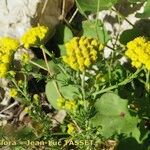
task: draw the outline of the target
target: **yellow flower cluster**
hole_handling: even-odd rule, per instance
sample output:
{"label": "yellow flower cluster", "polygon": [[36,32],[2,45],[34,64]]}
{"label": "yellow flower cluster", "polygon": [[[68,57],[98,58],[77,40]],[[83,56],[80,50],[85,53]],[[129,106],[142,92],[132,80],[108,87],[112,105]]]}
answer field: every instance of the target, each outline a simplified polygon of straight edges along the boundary
{"label": "yellow flower cluster", "polygon": [[96,76],[96,81],[95,79],[96,83],[102,83],[106,82],[106,78],[104,74],[100,73],[99,72]]}
{"label": "yellow flower cluster", "polygon": [[67,100],[61,97],[57,99],[57,106],[60,108],[65,109],[69,111],[75,111],[77,109],[77,105],[75,101],[73,100]]}
{"label": "yellow flower cluster", "polygon": [[127,56],[131,59],[132,63],[132,66],[136,66],[134,67],[139,68],[143,65],[149,70],[150,70],[150,41],[148,41],[143,37],[138,37],[134,39],[134,40],[127,43],[127,51],[125,52],[126,56]]}
{"label": "yellow flower cluster", "polygon": [[44,26],[36,26],[38,27],[33,27],[31,28],[22,36],[21,41],[25,48],[30,48],[32,46],[40,46],[45,39],[47,35],[49,30],[48,27]]}
{"label": "yellow flower cluster", "polygon": [[67,55],[65,56],[63,56],[63,61],[68,64],[71,68],[77,71],[80,70],[82,72],[86,70],[88,68],[95,62],[97,58],[99,53],[98,52],[103,49],[103,45],[99,43],[96,39],[90,38],[89,38],[82,36],[81,38],[77,37],[75,37],[67,43],[65,44]]}
{"label": "yellow flower cluster", "polygon": [[28,53],[24,53],[21,57],[21,61],[25,64],[27,64],[30,60],[30,55]]}
{"label": "yellow flower cluster", "polygon": [[60,108],[64,108],[65,103],[65,99],[61,97],[57,99],[57,106]]}
{"label": "yellow flower cluster", "polygon": [[71,135],[76,129],[75,125],[72,123],[70,123],[66,126],[68,127],[67,132],[67,133]]}
{"label": "yellow flower cluster", "polygon": [[77,105],[74,100],[69,100],[65,102],[65,106],[64,106],[66,110],[73,111],[75,111],[77,109]]}
{"label": "yellow flower cluster", "polygon": [[9,94],[11,98],[12,96],[13,98],[17,97],[18,93],[17,89],[13,88],[11,89],[10,90]]}
{"label": "yellow flower cluster", "polygon": [[19,42],[15,39],[8,37],[1,37],[0,40],[0,78],[5,77],[6,73],[7,74],[9,67],[9,65],[12,59],[12,56],[19,46]]}
{"label": "yellow flower cluster", "polygon": [[35,104],[39,104],[40,100],[40,96],[38,94],[34,94],[33,97],[33,101]]}

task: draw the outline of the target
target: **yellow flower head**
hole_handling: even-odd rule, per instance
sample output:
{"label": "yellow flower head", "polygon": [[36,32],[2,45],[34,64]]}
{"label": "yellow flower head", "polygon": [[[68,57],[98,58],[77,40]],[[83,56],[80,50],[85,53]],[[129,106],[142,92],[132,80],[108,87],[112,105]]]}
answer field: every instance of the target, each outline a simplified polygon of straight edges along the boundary
{"label": "yellow flower head", "polygon": [[16,73],[15,71],[11,70],[8,72],[10,76],[15,77]]}
{"label": "yellow flower head", "polygon": [[68,128],[67,133],[71,135],[76,129],[75,125],[73,123],[69,123],[67,126]]}
{"label": "yellow flower head", "polygon": [[28,53],[24,53],[21,57],[21,61],[26,64],[28,63],[30,59],[30,55]]}
{"label": "yellow flower head", "polygon": [[61,97],[57,99],[57,106],[60,108],[64,108],[65,103],[65,99]]}
{"label": "yellow flower head", "polygon": [[77,105],[75,101],[76,100],[71,100],[65,99],[61,97],[57,99],[57,104],[58,108],[68,110],[66,111],[71,111],[71,112],[76,110],[77,109]]}
{"label": "yellow flower head", "polygon": [[104,83],[106,81],[106,77],[101,73],[100,73],[96,75],[96,83]]}
{"label": "yellow flower head", "polygon": [[18,82],[18,86],[23,86],[23,80],[19,80]]}
{"label": "yellow flower head", "polygon": [[9,64],[10,64],[12,60],[12,56],[19,46],[19,44],[18,40],[8,37],[0,37],[0,78],[1,78],[5,77],[7,73],[9,68]]}
{"label": "yellow flower head", "polygon": [[47,35],[49,30],[48,27],[44,26],[36,26],[38,27],[33,27],[31,28],[22,36],[21,41],[25,48],[30,48],[32,46],[40,46],[45,39]]}
{"label": "yellow flower head", "polygon": [[17,97],[18,93],[17,89],[13,88],[12,88],[9,93],[10,97],[14,97],[13,98]]}
{"label": "yellow flower head", "polygon": [[138,37],[133,40],[127,43],[127,51],[125,52],[126,56],[127,56],[131,59],[132,63],[131,64],[137,68],[140,68],[143,64],[149,71],[150,69],[150,41],[148,41],[143,37]]}
{"label": "yellow flower head", "polygon": [[67,110],[71,111],[75,111],[77,107],[77,105],[75,101],[73,100],[69,100],[65,102],[65,104],[64,108]]}
{"label": "yellow flower head", "polygon": [[11,53],[15,51],[16,51],[19,46],[19,44],[18,40],[8,37],[0,37],[0,51],[4,53],[4,52],[7,53]]}
{"label": "yellow flower head", "polygon": [[89,38],[82,36],[81,38],[77,37],[75,37],[67,43],[65,44],[67,55],[62,57],[64,62],[68,64],[71,68],[77,71],[80,70],[82,72],[84,71],[92,65],[96,60],[99,54],[98,52],[103,49],[103,45],[99,43],[96,39],[90,38]]}
{"label": "yellow flower head", "polygon": [[33,97],[33,101],[37,104],[39,104],[40,98],[41,97],[37,94],[34,94]]}
{"label": "yellow flower head", "polygon": [[25,113],[29,113],[30,109],[30,107],[25,107],[24,111]]}

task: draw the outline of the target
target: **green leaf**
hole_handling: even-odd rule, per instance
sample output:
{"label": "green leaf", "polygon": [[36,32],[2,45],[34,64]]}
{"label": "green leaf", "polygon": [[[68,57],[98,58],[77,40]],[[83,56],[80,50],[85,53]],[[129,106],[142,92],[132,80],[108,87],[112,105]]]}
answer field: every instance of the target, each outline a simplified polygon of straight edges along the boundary
{"label": "green leaf", "polygon": [[136,17],[142,18],[146,18],[150,17],[150,0],[147,0],[147,2],[144,8],[144,12],[142,13],[138,13],[137,12]]}
{"label": "green leaf", "polygon": [[78,92],[77,88],[73,85],[72,84],[66,85],[65,83],[67,79],[65,75],[62,73],[61,73],[57,75],[57,80],[52,80],[47,83],[46,88],[46,95],[48,99],[48,100],[55,109],[60,109],[57,106],[57,100],[60,96],[57,91],[55,84],[56,83],[57,83],[59,90],[64,98],[67,99],[73,99],[74,95],[78,93]]}
{"label": "green leaf", "polygon": [[116,134],[125,134],[129,136],[131,136],[135,138],[139,141],[140,132],[138,128],[137,127],[138,121],[138,117],[132,116],[129,111],[128,108],[128,101],[124,99],[122,99],[117,95],[113,93],[106,93],[102,95],[101,98],[96,101],[95,106],[97,113],[92,119],[91,122],[94,127],[96,127],[100,126],[101,128],[101,134],[106,138],[108,138]]}
{"label": "green leaf", "polygon": [[63,56],[63,55],[67,55],[65,45],[63,44],[58,44],[58,46],[60,50],[60,55]]}
{"label": "green leaf", "polygon": [[119,38],[120,43],[125,45],[130,41],[136,38],[137,37],[142,35],[140,31],[139,33],[139,30],[135,28],[127,30],[125,30],[120,36],[120,40]]}
{"label": "green leaf", "polygon": [[65,26],[67,25],[59,24],[56,28],[56,32],[54,36],[54,38],[56,42],[57,43],[59,48],[60,48],[61,52],[61,55],[65,55],[66,53],[64,43],[65,43],[72,39],[73,38],[73,34],[69,27]]}
{"label": "green leaf", "polygon": [[87,36],[98,39],[99,40],[101,41],[99,42],[106,43],[110,38],[105,28],[101,22],[100,20],[89,20],[87,21],[83,21],[82,25],[83,31],[83,35],[86,36]]}
{"label": "green leaf", "polygon": [[116,2],[117,4],[117,0],[76,0],[76,3],[78,8],[82,15],[84,12],[97,12],[98,6],[99,3],[99,11],[102,10],[106,9],[110,9]]}
{"label": "green leaf", "polygon": [[63,43],[70,41],[68,40],[72,39],[73,35],[72,30],[71,32],[70,28],[65,25],[61,24],[60,24],[56,27],[56,31],[54,37],[57,43],[61,44],[65,44]]}

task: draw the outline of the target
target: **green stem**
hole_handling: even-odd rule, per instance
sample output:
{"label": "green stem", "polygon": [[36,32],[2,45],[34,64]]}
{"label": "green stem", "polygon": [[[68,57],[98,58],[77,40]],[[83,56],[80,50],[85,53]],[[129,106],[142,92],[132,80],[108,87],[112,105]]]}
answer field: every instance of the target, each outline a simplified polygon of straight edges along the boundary
{"label": "green stem", "polygon": [[85,70],[82,74],[81,81],[81,88],[82,92],[83,100],[85,100],[85,88],[84,90],[85,86]]}
{"label": "green stem", "polygon": [[[56,63],[54,62],[56,61],[54,56],[51,52],[50,53],[44,45],[41,45],[41,49],[43,49],[47,55],[51,57],[53,62]],[[56,65],[63,71],[63,72],[67,77],[68,75],[63,67],[59,64]]]}
{"label": "green stem", "polygon": [[123,81],[116,85],[114,85],[110,87],[104,89],[97,92],[93,93],[94,98],[95,97],[100,94],[104,93],[117,88],[120,86],[125,85],[128,83],[130,83],[133,79],[137,77],[139,72],[142,70],[140,69],[139,68],[136,72],[129,77]]}
{"label": "green stem", "polygon": [[79,133],[83,132],[82,131],[80,127],[78,126],[77,122],[73,119],[72,115],[68,113],[68,114],[70,117],[72,121],[75,125],[78,130]]}
{"label": "green stem", "polygon": [[140,79],[138,79],[141,83],[145,85],[146,83],[144,80]]}
{"label": "green stem", "polygon": [[[97,1],[97,12],[96,12],[96,25],[98,24],[98,20],[100,19],[98,17],[99,17],[100,1]],[[96,26],[97,27],[97,26]]]}
{"label": "green stem", "polygon": [[27,94],[27,77],[25,73],[24,76],[24,90],[23,91],[26,96]]}
{"label": "green stem", "polygon": [[50,53],[44,45],[41,45],[40,48],[44,50],[46,54],[52,58],[54,58],[54,56],[51,52]]}
{"label": "green stem", "polygon": [[[99,11],[100,7],[99,9],[100,5],[100,1],[98,1],[97,6],[96,21],[95,25],[96,29],[95,27],[96,31],[96,32],[98,40],[100,40],[99,38],[98,27],[97,29],[98,25],[98,19]],[[102,24],[102,26],[103,26],[103,25]]]}
{"label": "green stem", "polygon": [[110,64],[107,62],[106,61],[106,65],[108,69],[108,75],[109,81],[109,85],[111,85],[111,81],[110,83],[111,77],[111,62]]}
{"label": "green stem", "polygon": [[69,78],[69,76],[66,71],[62,66],[61,64],[57,64],[57,65],[65,75]]}
{"label": "green stem", "polygon": [[31,100],[27,97],[26,93],[23,92],[19,87],[14,79],[12,81],[15,86],[19,92],[23,95],[25,99],[29,102]]}
{"label": "green stem", "polygon": [[149,84],[150,78],[150,71],[148,69],[146,72],[146,84],[145,82],[146,86],[145,84],[147,91],[150,91],[150,82]]}

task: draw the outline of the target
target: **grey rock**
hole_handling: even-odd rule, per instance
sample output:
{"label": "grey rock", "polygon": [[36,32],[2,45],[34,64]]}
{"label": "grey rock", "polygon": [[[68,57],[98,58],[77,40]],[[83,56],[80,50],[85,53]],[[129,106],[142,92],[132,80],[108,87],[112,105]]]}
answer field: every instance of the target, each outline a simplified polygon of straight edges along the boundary
{"label": "grey rock", "polygon": [[52,31],[54,27],[58,24],[59,20],[59,16],[61,15],[61,10],[62,0],[0,0],[0,36],[10,36],[14,37],[19,38],[27,29],[28,28],[32,26],[36,26],[37,24],[44,25],[45,25],[51,28],[51,32]]}

